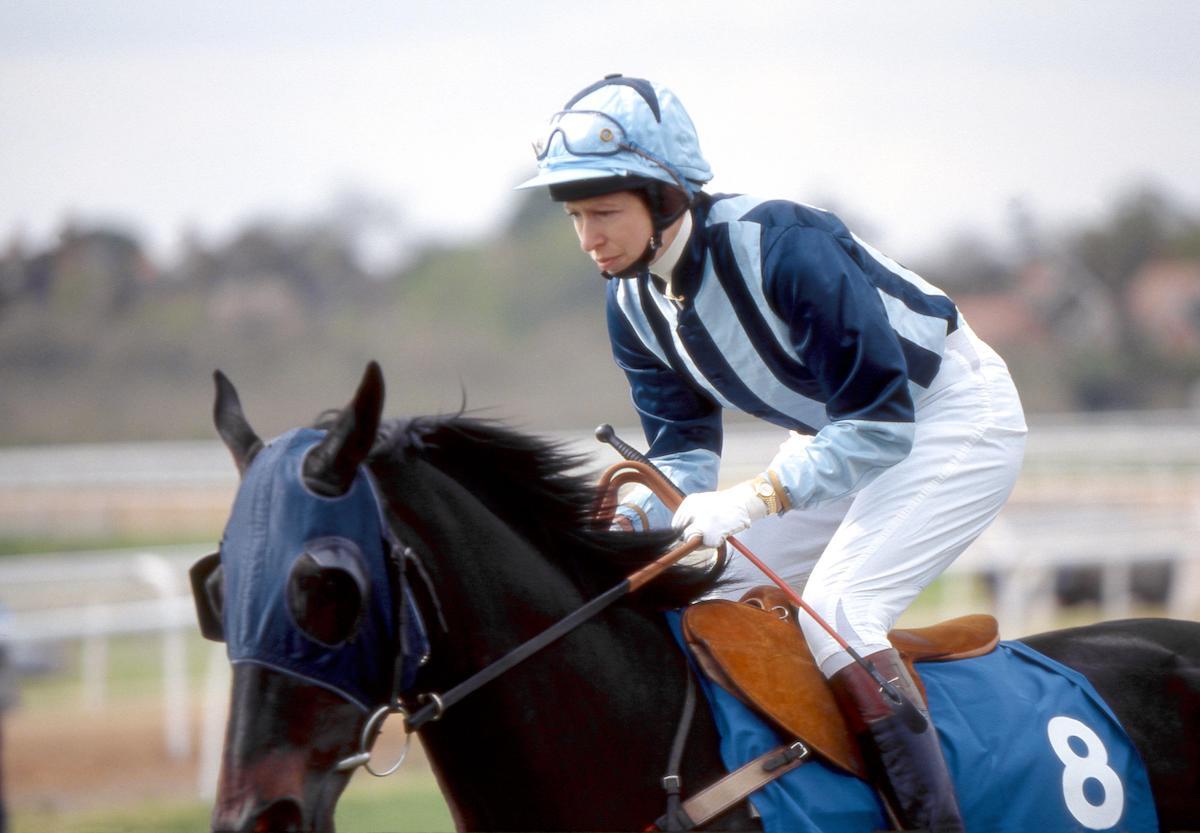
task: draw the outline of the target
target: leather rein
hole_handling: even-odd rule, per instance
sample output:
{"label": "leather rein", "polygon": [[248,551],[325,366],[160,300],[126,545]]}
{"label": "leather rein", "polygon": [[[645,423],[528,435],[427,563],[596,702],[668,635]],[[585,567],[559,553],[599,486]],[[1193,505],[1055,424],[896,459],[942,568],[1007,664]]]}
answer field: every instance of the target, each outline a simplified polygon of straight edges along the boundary
{"label": "leather rein", "polygon": [[[538,634],[443,693],[431,692],[419,695],[416,701],[422,705],[410,712],[403,702],[399,674],[394,675],[393,691],[388,703],[380,706],[371,713],[361,733],[358,752],[339,761],[334,768],[341,772],[363,766],[370,774],[381,777],[394,773],[404,761],[412,735],[427,723],[439,720],[450,707],[594,617],[623,597],[639,589],[702,545],[699,537],[681,544],[628,576],[618,584],[592,599]],[[599,522],[610,513],[620,488],[627,485],[645,485],[671,509],[681,501],[673,487],[660,472],[645,463],[627,460],[610,466],[601,476],[594,515]],[[401,715],[406,734],[404,750],[399,759],[385,770],[377,771],[370,763],[370,746],[389,715]],[[392,558],[401,572],[415,556],[411,549],[393,541]],[[398,657],[396,663],[398,668],[402,659]]]}

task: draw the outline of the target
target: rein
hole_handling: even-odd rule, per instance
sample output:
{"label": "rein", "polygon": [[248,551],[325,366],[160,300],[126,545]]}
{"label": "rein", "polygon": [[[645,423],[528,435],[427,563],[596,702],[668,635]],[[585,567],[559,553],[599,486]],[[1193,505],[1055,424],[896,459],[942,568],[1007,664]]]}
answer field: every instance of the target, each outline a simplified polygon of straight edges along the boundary
{"label": "rein", "polygon": [[[390,701],[371,712],[361,734],[359,751],[335,764],[336,771],[348,771],[362,765],[370,774],[381,777],[394,773],[404,761],[412,734],[428,723],[440,719],[448,708],[591,619],[628,594],[636,591],[682,559],[702,546],[702,539],[694,538],[681,544],[630,575],[613,587],[592,599],[538,634],[443,693],[430,692],[418,696],[420,707],[410,713],[403,703],[399,674],[395,675]],[[602,475],[598,489],[597,516],[616,502],[612,499],[621,486],[634,483],[647,486],[662,500],[677,504],[679,500],[665,477],[641,463],[626,461],[612,466]],[[402,715],[406,736],[405,747],[398,761],[384,771],[376,771],[370,764],[369,746],[389,715]],[[392,557],[402,572],[406,560],[413,560],[412,550],[393,541]]]}

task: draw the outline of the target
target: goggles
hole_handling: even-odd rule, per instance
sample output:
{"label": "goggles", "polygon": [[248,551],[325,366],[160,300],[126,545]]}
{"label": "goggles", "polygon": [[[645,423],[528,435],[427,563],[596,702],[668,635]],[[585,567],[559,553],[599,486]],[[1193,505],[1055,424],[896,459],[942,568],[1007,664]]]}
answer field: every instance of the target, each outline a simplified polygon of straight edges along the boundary
{"label": "goggles", "polygon": [[555,135],[559,136],[566,151],[574,156],[603,156],[614,155],[624,150],[629,150],[625,131],[619,122],[603,112],[584,110],[567,110],[556,113],[551,119],[545,135],[533,142],[533,148],[538,162],[546,158]]}

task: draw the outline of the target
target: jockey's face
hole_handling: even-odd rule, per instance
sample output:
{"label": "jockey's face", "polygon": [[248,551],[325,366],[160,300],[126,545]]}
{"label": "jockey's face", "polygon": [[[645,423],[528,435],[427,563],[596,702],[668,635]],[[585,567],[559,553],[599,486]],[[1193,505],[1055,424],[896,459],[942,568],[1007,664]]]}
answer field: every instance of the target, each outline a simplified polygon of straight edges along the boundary
{"label": "jockey's face", "polygon": [[612,274],[618,274],[635,263],[644,253],[653,233],[653,227],[649,209],[640,195],[633,191],[622,191],[564,203],[565,212],[571,217],[583,251],[589,255],[600,270]]}

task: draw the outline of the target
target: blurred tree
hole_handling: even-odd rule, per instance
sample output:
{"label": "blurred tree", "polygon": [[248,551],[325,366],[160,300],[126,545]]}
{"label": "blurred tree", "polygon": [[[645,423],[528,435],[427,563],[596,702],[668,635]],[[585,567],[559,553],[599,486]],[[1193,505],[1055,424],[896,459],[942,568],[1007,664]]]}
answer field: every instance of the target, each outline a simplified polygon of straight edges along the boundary
{"label": "blurred tree", "polygon": [[271,221],[258,221],[240,229],[225,245],[206,247],[193,237],[187,241],[179,271],[185,280],[197,281],[211,288],[225,284],[249,288],[257,284],[281,284],[295,294],[302,308],[313,316],[336,305],[343,295],[351,295],[366,282],[367,276],[355,257],[351,243],[340,228],[328,222],[313,222],[291,226]]}
{"label": "blurred tree", "polygon": [[144,253],[140,241],[131,233],[106,227],[88,228],[66,224],[57,244],[38,254],[25,257],[20,246],[11,247],[4,259],[4,286],[0,288],[12,301],[21,296],[49,306],[61,313],[91,320],[106,318],[127,311],[157,276],[157,269]]}
{"label": "blurred tree", "polygon": [[952,296],[958,293],[975,293],[984,294],[1009,292],[1014,288],[1018,265],[1011,256],[1004,254],[998,246],[976,233],[962,231],[936,252],[917,261],[916,271],[925,276]]}
{"label": "blurred tree", "polygon": [[[496,405],[500,415],[532,417],[537,426],[632,419],[626,387],[611,362],[602,312],[605,284],[580,249],[561,207],[541,193],[519,193],[500,232],[483,239],[457,244],[407,242],[399,216],[383,201],[349,191],[307,220],[249,222],[221,241],[185,233],[177,263],[162,271],[147,259],[136,236],[114,228],[68,228],[59,244],[39,251],[12,244],[0,257],[0,390],[21,390],[21,396],[0,397],[0,442],[209,436],[210,372],[217,366],[272,393],[255,411],[279,429],[309,417],[311,407],[340,401],[368,358],[383,360],[395,406],[410,414],[457,407],[464,388],[472,406]],[[1010,361],[1029,410],[1181,405],[1200,374],[1200,354],[1167,352],[1162,337],[1144,337],[1148,319],[1130,311],[1129,288],[1138,283],[1140,308],[1156,311],[1178,298],[1172,327],[1200,326],[1200,302],[1182,292],[1200,260],[1200,215],[1148,185],[1123,195],[1102,218],[1067,231],[1048,231],[1017,204],[1012,243],[962,233],[914,265],[959,300],[968,318]],[[373,255],[364,254],[372,235],[380,240]],[[1151,282],[1144,267],[1153,260],[1158,264]]]}
{"label": "blurred tree", "polygon": [[1190,236],[1200,233],[1200,226],[1195,218],[1157,187],[1143,183],[1120,197],[1108,216],[1095,225],[1081,229],[1068,240],[1068,247],[1084,265],[1116,294],[1123,293],[1129,282],[1146,262],[1155,257],[1168,254]]}
{"label": "blurred tree", "polygon": [[1105,218],[1066,235],[1063,250],[1088,278],[1105,289],[1113,316],[1112,331],[1108,346],[1074,345],[1070,354],[1079,405],[1088,409],[1145,407],[1155,405],[1181,405],[1186,399],[1185,391],[1196,383],[1194,358],[1164,350],[1133,299],[1148,268],[1157,259],[1184,256],[1200,247],[1200,218],[1155,185],[1142,184],[1121,195]]}
{"label": "blurred tree", "polygon": [[23,242],[18,235],[14,235],[9,244],[0,256],[0,320],[2,320],[7,307],[15,302],[25,292],[26,272]]}

